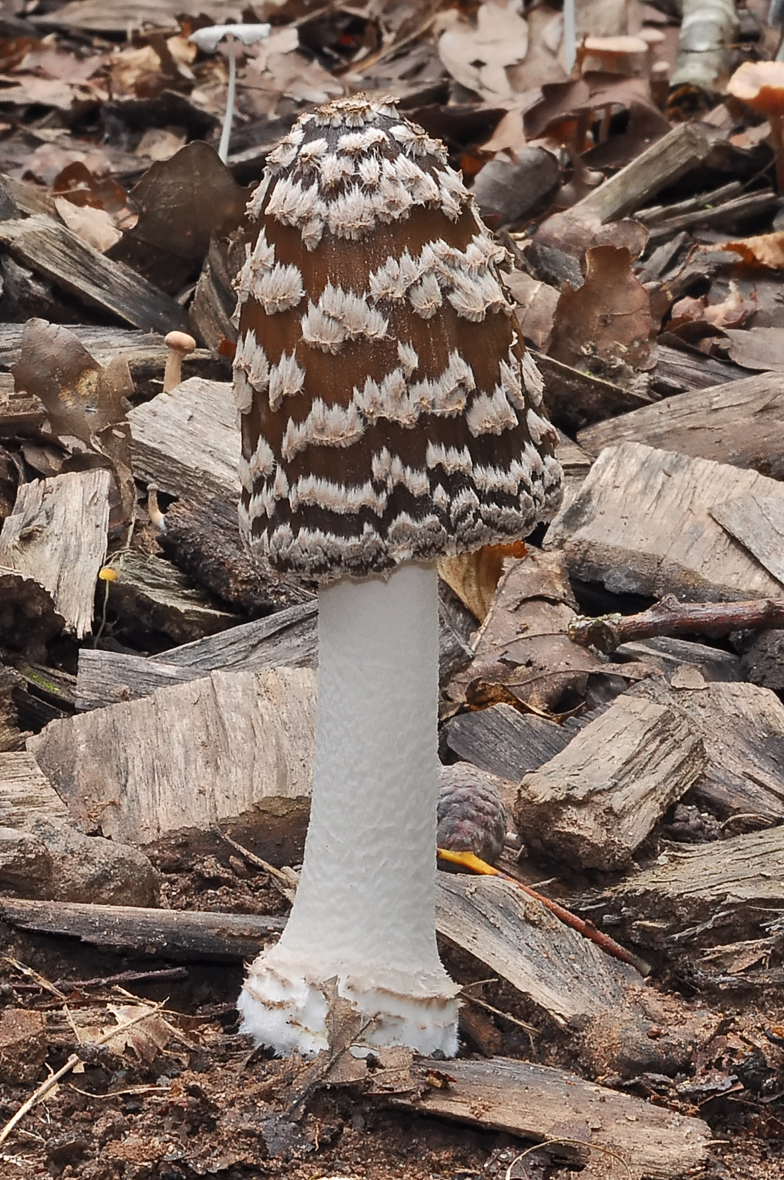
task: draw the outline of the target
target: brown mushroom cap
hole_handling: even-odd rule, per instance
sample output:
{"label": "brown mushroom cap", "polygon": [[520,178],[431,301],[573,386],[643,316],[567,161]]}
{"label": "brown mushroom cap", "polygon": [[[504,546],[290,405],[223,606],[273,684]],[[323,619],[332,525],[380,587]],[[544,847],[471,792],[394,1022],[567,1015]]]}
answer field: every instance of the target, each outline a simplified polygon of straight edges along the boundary
{"label": "brown mushroom cap", "polygon": [[781,117],[784,113],[784,62],[773,61],[745,62],[735,72],[730,79],[726,89],[729,94],[740,99],[757,111],[769,117]]}
{"label": "brown mushroom cap", "polygon": [[177,330],[171,330],[164,338],[164,342],[169,349],[174,349],[186,355],[192,353],[196,348],[196,341],[192,336],[184,332]]}
{"label": "brown mushroom cap", "polygon": [[245,531],[276,567],[326,579],[385,570],[409,559],[427,560],[524,535],[556,511],[560,497],[560,468],[554,457],[556,436],[541,407],[541,380],[516,331],[513,308],[500,283],[496,267],[506,256],[480,221],[459,176],[447,166],[445,148],[389,105],[357,97],[334,102],[302,117],[268,160],[266,175],[248,206],[260,227],[238,279],[240,332],[235,361],[235,390],[243,419],[241,518]]}

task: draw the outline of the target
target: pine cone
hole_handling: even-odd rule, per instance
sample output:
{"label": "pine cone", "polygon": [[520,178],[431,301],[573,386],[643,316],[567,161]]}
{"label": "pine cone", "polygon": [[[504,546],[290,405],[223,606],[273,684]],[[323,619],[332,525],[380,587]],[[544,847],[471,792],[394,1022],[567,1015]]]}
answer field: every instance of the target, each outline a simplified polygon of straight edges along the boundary
{"label": "pine cone", "polygon": [[507,829],[507,812],[500,794],[489,775],[469,763],[461,762],[451,766],[442,766],[440,770],[440,785],[437,810],[438,824],[438,846],[453,851],[470,851],[492,865],[500,856],[504,846]]}

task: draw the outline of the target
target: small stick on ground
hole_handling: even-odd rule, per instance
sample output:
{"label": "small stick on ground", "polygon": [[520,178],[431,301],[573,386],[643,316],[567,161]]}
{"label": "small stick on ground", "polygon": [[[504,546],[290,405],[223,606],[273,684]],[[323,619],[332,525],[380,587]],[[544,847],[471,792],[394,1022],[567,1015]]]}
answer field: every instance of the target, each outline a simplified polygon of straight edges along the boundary
{"label": "small stick on ground", "polygon": [[647,610],[635,615],[610,614],[594,618],[578,616],[570,625],[568,632],[573,642],[583,646],[592,646],[605,653],[611,652],[626,642],[660,636],[673,636],[690,633],[722,635],[738,630],[781,626],[784,622],[784,599],[757,599],[749,601],[724,603],[683,603],[673,595],[667,595],[658,603]]}
{"label": "small stick on ground", "polygon": [[650,973],[650,965],[624,948],[589,922],[582,919],[564,907],[484,861],[471,852],[454,851],[438,848],[437,853],[438,859],[462,866],[477,874],[502,877],[542,904],[564,923],[598,945],[606,952],[619,960],[632,966],[644,976]]}

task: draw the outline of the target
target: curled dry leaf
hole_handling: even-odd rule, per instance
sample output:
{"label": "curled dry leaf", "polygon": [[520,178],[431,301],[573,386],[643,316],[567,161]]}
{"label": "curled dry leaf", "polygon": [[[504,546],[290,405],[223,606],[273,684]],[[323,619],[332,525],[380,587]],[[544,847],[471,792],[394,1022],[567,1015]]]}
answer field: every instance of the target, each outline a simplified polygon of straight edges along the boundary
{"label": "curled dry leaf", "polygon": [[737,254],[745,262],[775,269],[784,269],[784,231],[778,231],[773,233],[726,242],[721,244],[720,249]]}
{"label": "curled dry leaf", "polygon": [[57,211],[65,225],[95,249],[102,253],[109,249],[121,239],[122,233],[116,226],[109,213],[102,209],[98,209],[87,205],[81,207],[62,197],[56,197],[55,204]]}
{"label": "curled dry leaf", "polygon": [[632,271],[630,253],[625,247],[599,246],[586,251],[586,280],[577,291],[566,285],[560,296],[555,312],[549,355],[575,368],[612,377],[622,384],[632,378],[635,372],[652,368],[655,362],[655,337],[649,293]]}
{"label": "curled dry leaf", "polygon": [[443,33],[439,41],[439,55],[445,67],[456,80],[488,101],[511,98],[513,92],[505,68],[524,60],[528,47],[528,28],[525,20],[510,8],[494,3],[480,5],[476,15],[476,28],[461,22]]}
{"label": "curled dry leaf", "polygon": [[129,526],[133,518],[136,498],[130,458],[130,429],[125,416],[124,399],[134,390],[127,362],[121,355],[104,369],[83,346],[76,335],[67,328],[34,318],[26,324],[23,331],[19,359],[12,368],[16,392],[37,396],[43,402],[52,433],[65,448],[71,451],[71,460],[62,469],[77,470],[92,466],[109,467],[114,473],[118,489],[122,521]]}
{"label": "curled dry leaf", "polygon": [[440,577],[453,591],[480,622],[484,620],[490,610],[502,570],[504,559],[510,557],[523,558],[527,551],[524,543],[520,541],[509,544],[487,545],[474,552],[439,558],[438,571]]}
{"label": "curled dry leaf", "polygon": [[106,1038],[105,1044],[115,1053],[124,1054],[130,1048],[141,1062],[151,1063],[177,1033],[157,1008],[141,1004],[118,1005],[110,1003],[106,1007],[117,1019],[116,1033],[111,1025],[102,1030]]}
{"label": "curled dry leaf", "polygon": [[730,281],[730,292],[725,300],[715,303],[709,303],[707,295],[697,298],[688,296],[678,301],[673,307],[668,329],[676,332],[683,323],[704,323],[718,328],[739,327],[755,315],[758,309],[758,301],[754,291],[746,299],[735,282]]}

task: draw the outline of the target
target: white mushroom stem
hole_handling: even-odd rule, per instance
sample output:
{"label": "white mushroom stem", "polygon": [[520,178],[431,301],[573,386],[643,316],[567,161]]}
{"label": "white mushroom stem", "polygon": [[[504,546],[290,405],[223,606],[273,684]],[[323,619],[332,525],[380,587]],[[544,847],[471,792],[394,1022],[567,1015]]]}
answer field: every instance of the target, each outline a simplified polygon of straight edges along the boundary
{"label": "white mushroom stem", "polygon": [[439,961],[435,935],[436,800],[437,796],[438,603],[436,567],[411,564],[358,583],[345,579],[321,590],[319,600],[319,691],[313,800],[302,874],[291,915],[279,943],[259,956],[252,966],[239,1001],[244,1030],[282,1055],[298,1052],[308,1056],[326,1047],[328,1003],[321,985],[337,977],[338,989],[370,1022],[362,1038],[369,1044],[402,1044],[426,1054],[439,1050],[452,1055],[457,1049],[457,989]]}
{"label": "white mushroom stem", "polygon": [[222,162],[227,163],[235,106],[236,84],[236,38],[231,34],[226,35],[229,69],[226,107],[218,150],[218,155]]}

